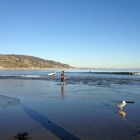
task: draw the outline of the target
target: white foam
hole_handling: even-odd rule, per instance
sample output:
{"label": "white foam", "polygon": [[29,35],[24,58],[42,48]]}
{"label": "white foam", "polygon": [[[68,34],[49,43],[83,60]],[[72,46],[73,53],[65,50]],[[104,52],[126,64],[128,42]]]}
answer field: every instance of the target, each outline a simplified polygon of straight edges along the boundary
{"label": "white foam", "polygon": [[8,77],[12,77],[10,76],[15,77],[31,77],[29,78],[36,77],[42,77],[39,75],[2,75],[4,74],[0,75],[1,76]]}
{"label": "white foam", "polygon": [[40,77],[40,75],[19,75],[23,77],[29,77],[31,78],[34,77],[32,78],[36,77]]}
{"label": "white foam", "polygon": [[132,74],[136,75],[140,75],[140,72],[135,72]]}

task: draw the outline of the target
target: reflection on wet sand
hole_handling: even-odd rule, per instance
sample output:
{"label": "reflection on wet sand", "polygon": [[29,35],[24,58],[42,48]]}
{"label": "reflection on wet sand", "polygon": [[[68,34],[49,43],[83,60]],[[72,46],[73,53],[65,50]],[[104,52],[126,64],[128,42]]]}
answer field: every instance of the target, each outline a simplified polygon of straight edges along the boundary
{"label": "reflection on wet sand", "polygon": [[63,101],[65,98],[65,96],[64,85],[61,85],[61,97]]}
{"label": "reflection on wet sand", "polygon": [[123,117],[127,116],[125,115],[127,114],[123,111],[121,110],[116,113]]}

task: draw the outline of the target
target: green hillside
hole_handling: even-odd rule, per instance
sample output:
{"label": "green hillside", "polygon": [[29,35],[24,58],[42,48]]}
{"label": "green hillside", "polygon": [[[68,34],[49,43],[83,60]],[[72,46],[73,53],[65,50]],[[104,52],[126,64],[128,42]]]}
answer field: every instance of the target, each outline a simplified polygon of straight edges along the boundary
{"label": "green hillside", "polygon": [[12,68],[17,69],[22,68],[20,69],[24,68],[28,69],[47,68],[74,68],[70,66],[69,65],[60,63],[55,61],[50,60],[46,60],[36,57],[32,56],[20,55],[6,55],[0,54],[0,68]]}

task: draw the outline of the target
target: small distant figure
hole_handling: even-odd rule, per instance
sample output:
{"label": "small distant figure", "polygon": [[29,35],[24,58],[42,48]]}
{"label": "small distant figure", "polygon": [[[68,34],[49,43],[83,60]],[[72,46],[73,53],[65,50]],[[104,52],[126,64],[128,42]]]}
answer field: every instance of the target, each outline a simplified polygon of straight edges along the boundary
{"label": "small distant figure", "polygon": [[116,106],[119,107],[121,111],[123,108],[126,104],[126,103],[127,102],[123,101]]}
{"label": "small distant figure", "polygon": [[65,85],[64,79],[65,81],[65,75],[63,70],[61,73],[61,85]]}

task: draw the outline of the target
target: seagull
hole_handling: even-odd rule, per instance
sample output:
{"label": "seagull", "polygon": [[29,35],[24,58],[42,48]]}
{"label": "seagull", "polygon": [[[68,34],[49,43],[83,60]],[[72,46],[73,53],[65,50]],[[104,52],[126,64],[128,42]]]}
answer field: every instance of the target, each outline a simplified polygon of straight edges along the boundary
{"label": "seagull", "polygon": [[123,101],[116,106],[119,107],[120,109],[121,111],[123,107],[124,106],[126,105],[126,102],[123,100]]}

